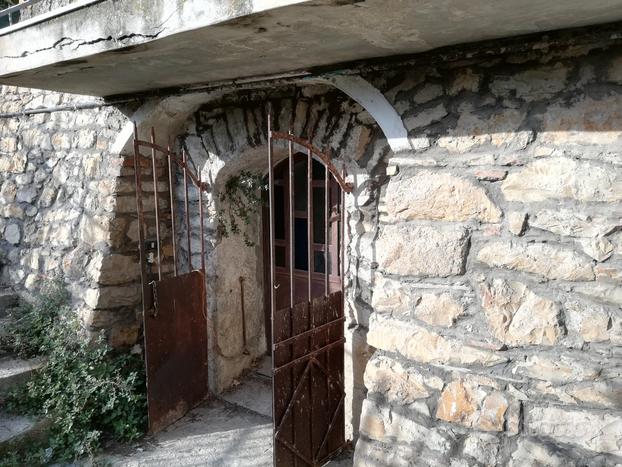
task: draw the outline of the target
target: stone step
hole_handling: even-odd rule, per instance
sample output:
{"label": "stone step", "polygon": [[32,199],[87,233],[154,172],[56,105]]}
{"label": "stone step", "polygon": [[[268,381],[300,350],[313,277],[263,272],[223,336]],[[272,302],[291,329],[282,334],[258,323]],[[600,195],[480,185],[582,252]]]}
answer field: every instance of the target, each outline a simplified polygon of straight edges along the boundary
{"label": "stone step", "polygon": [[50,424],[48,420],[16,415],[13,415],[0,412],[0,454],[14,450],[27,443],[34,441],[40,441],[45,440]]}
{"label": "stone step", "polygon": [[40,368],[43,364],[43,359],[37,358],[28,360],[11,357],[0,357],[0,397],[7,394],[11,389],[28,381],[34,372]]}

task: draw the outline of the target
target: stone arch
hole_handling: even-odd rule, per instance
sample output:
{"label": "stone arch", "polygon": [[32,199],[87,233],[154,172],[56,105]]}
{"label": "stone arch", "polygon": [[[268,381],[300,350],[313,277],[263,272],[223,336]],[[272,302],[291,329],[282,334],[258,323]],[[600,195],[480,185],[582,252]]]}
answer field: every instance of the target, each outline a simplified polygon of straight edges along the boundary
{"label": "stone arch", "polygon": [[[294,134],[310,139],[315,146],[331,152],[339,167],[344,165],[355,188],[354,193],[346,199],[346,208],[349,213],[348,231],[352,256],[357,257],[362,243],[367,242],[375,223],[372,203],[374,188],[365,182],[381,159],[393,149],[372,115],[359,103],[327,83],[309,85],[304,82],[300,88],[292,87],[244,93],[206,92],[151,101],[142,106],[130,119],[138,123],[139,135],[146,137],[150,128],[155,126],[156,134],[176,138],[177,147],[185,147],[193,164],[213,190],[207,197],[207,215],[213,214],[217,208],[216,193],[227,177],[244,169],[261,167],[262,162],[266,163],[266,102],[271,100],[273,107],[273,125],[276,130],[286,131],[292,120]],[[256,338],[254,350],[245,356],[240,344],[240,334],[225,336],[225,329],[235,329],[238,320],[233,311],[228,315],[221,313],[222,309],[239,311],[238,275],[228,276],[223,257],[230,259],[233,251],[240,262],[256,265],[246,269],[249,276],[253,270],[259,278],[261,254],[245,251],[238,239],[221,239],[212,223],[207,223],[207,270],[208,310],[211,319],[210,340],[210,383],[213,391],[220,392],[244,371],[265,344]],[[350,333],[345,354],[352,356],[346,364],[347,410],[349,438],[355,436],[358,429],[358,416],[364,396],[363,374],[368,354],[365,335],[366,311],[358,310],[354,292],[347,299],[346,311]],[[132,154],[133,122],[128,122],[119,135],[112,150],[120,154]],[[347,264],[346,287],[353,291],[359,284],[357,260]],[[247,298],[245,289],[245,304],[261,304],[263,297],[259,279],[253,282],[259,292]],[[285,142],[281,147],[276,146],[276,153],[285,150]],[[360,214],[368,208],[369,214]],[[258,231],[259,225],[250,226]]]}

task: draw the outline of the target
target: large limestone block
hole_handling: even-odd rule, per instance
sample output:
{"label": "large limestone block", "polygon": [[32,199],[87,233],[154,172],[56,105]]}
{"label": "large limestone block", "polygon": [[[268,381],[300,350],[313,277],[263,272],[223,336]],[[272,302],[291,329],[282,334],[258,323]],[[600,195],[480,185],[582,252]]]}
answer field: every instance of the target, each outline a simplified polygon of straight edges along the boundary
{"label": "large limestone block", "polygon": [[413,316],[429,324],[448,327],[452,326],[459,317],[465,313],[464,305],[451,294],[446,292],[436,292],[423,288],[418,288],[416,284],[408,284],[401,281],[397,281],[377,275],[374,285],[371,303],[374,310],[379,312],[392,314],[396,316]]}
{"label": "large limestone block", "polygon": [[407,359],[423,363],[445,363],[469,365],[481,365],[490,366],[508,361],[505,357],[490,351],[476,348],[454,338],[444,337],[428,330],[412,322],[407,322],[385,315],[374,313],[370,318],[370,326],[368,334],[368,343],[378,349],[399,353]]}
{"label": "large limestone block", "polygon": [[550,67],[542,67],[506,76],[501,76],[494,79],[490,85],[490,89],[494,94],[499,96],[508,97],[514,94],[520,99],[533,100],[548,98],[565,89],[568,70],[564,67],[558,64]]}
{"label": "large limestone block", "polygon": [[429,449],[443,453],[448,453],[452,446],[452,440],[448,434],[442,433],[436,429],[427,427],[415,421],[415,414],[405,409],[393,410],[387,405],[381,405],[367,398],[363,403],[360,428],[361,432],[370,438],[380,441],[396,441],[400,444],[405,443],[409,444],[420,443]]}
{"label": "large limestone block", "polygon": [[463,274],[468,247],[469,234],[467,229],[461,226],[451,227],[437,227],[407,224],[399,224],[397,225],[388,225],[384,227],[376,243],[377,260],[380,268],[390,274],[432,277],[445,277]]}
{"label": "large limestone block", "polygon": [[567,145],[571,144],[582,145],[599,145],[609,152],[610,148],[606,145],[617,144],[622,133],[621,129],[622,115],[622,95],[615,93],[603,93],[601,98],[584,97],[574,100],[572,104],[568,106],[565,102],[548,106],[547,111],[543,114],[542,127],[539,132],[538,140],[550,144]]}
{"label": "large limestone block", "polygon": [[483,222],[498,222],[501,217],[501,212],[491,201],[482,187],[477,186],[468,180],[451,174],[428,171],[422,171],[415,175],[392,180],[388,185],[385,197],[386,212],[391,220],[411,220],[422,219],[452,221],[458,221],[477,220]]}
{"label": "large limestone block", "polygon": [[568,300],[564,305],[567,326],[569,331],[578,334],[584,342],[599,342],[606,341],[610,339],[615,342],[622,342],[622,331],[620,328],[620,318],[611,314],[606,307],[598,304],[594,304],[578,300]]}
{"label": "large limestone block", "polygon": [[455,128],[446,135],[440,137],[437,142],[438,146],[455,153],[465,153],[485,145],[512,150],[524,149],[533,139],[533,132],[528,130],[519,130],[525,117],[524,112],[512,109],[505,109],[491,115],[481,116],[466,111],[461,113]]}
{"label": "large limestone block", "polygon": [[562,329],[559,318],[560,312],[559,306],[553,301],[540,296],[531,291],[523,283],[501,279],[495,279],[490,283],[486,283],[481,286],[481,300],[489,325],[494,336],[506,344],[513,346],[530,345],[554,345],[562,333]]}
{"label": "large limestone block", "polygon": [[456,380],[448,384],[443,391],[438,402],[436,417],[445,421],[459,424],[482,431],[503,431],[506,417],[510,402],[507,396],[501,392],[497,391],[488,392],[481,387],[467,383],[462,380]]}
{"label": "large limestone block", "polygon": [[602,366],[582,358],[565,355],[557,356],[535,355],[525,359],[525,361],[515,363],[512,373],[521,375],[555,384],[565,384],[573,382],[586,381],[592,381],[598,378],[602,371]]}
{"label": "large limestone block", "polygon": [[589,162],[582,162],[562,157],[545,159],[537,160],[527,165],[524,169],[511,173],[501,185],[502,192],[507,200],[523,202],[537,202],[552,199],[572,199],[584,202],[614,202],[622,200],[622,178],[615,172]]}
{"label": "large limestone block", "polygon": [[557,209],[541,209],[529,217],[529,226],[552,232],[560,235],[576,237],[584,237],[589,238],[603,236],[622,224],[622,220],[602,216],[590,215],[588,213],[566,208],[561,208]]}
{"label": "large limestone block", "polygon": [[590,281],[595,279],[592,263],[589,259],[571,250],[544,243],[525,243],[496,241],[487,244],[478,252],[477,260],[492,267],[498,267],[537,274],[548,279],[560,279],[570,281]]}
{"label": "large limestone block", "polygon": [[410,404],[419,399],[425,399],[431,395],[431,389],[442,390],[443,382],[439,377],[423,374],[412,367],[406,366],[391,357],[376,355],[369,361],[365,370],[364,379],[365,385],[369,393],[381,393],[391,404],[406,405]]}
{"label": "large limestone block", "polygon": [[571,461],[550,447],[525,438],[518,439],[516,450],[512,454],[509,467],[545,466],[552,467],[565,467],[571,465]]}
{"label": "large limestone block", "polygon": [[566,407],[549,406],[547,407],[529,407],[525,414],[525,429],[530,434],[550,437],[561,442],[576,445],[594,451],[619,455],[622,451],[622,416],[604,411],[595,411],[573,410]]}

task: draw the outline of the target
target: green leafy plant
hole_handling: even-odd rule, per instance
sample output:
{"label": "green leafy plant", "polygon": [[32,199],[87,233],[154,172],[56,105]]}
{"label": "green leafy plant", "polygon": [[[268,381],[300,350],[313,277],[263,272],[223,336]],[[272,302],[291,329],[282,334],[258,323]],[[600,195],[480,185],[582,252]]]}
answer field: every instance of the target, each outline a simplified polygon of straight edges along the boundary
{"label": "green leafy plant", "polygon": [[14,345],[21,354],[45,356],[46,362],[27,384],[11,393],[6,402],[7,408],[13,412],[47,418],[52,423],[46,444],[31,447],[26,453],[13,452],[6,456],[6,463],[0,461],[0,465],[17,465],[9,463],[42,465],[52,461],[67,461],[84,456],[93,456],[105,438],[126,441],[136,439],[144,433],[146,426],[146,401],[143,362],[138,356],[115,351],[108,346],[103,335],[99,335],[94,339],[88,339],[75,312],[67,304],[67,295],[59,284],[48,287],[35,303],[23,308],[15,329],[20,335],[14,337]]}
{"label": "green leafy plant", "polygon": [[232,176],[226,181],[223,191],[219,194],[219,201],[224,207],[217,212],[217,217],[220,233],[225,237],[232,235],[242,235],[244,241],[247,246],[254,246],[255,244],[249,236],[246,228],[251,222],[263,204],[263,192],[267,191],[267,184],[264,179],[260,174],[255,174],[248,171],[241,171],[238,175]]}

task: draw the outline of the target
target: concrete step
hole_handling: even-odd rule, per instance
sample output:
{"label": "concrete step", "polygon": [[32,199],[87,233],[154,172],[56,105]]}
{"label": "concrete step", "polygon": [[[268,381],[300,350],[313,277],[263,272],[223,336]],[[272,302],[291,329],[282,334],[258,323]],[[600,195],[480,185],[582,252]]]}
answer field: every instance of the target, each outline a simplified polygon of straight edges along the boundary
{"label": "concrete step", "polygon": [[31,417],[7,414],[0,412],[0,454],[5,453],[18,448],[26,443],[45,439],[50,425],[49,421],[45,419],[38,419]]}
{"label": "concrete step", "polygon": [[271,380],[265,378],[251,373],[236,386],[227,390],[220,395],[222,399],[228,402],[247,409],[266,417],[272,417],[272,385]]}
{"label": "concrete step", "polygon": [[26,382],[32,377],[33,373],[43,365],[43,359],[37,358],[28,360],[11,357],[0,357],[0,398],[8,393],[13,388]]}

